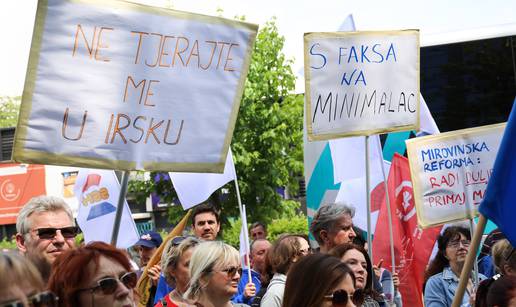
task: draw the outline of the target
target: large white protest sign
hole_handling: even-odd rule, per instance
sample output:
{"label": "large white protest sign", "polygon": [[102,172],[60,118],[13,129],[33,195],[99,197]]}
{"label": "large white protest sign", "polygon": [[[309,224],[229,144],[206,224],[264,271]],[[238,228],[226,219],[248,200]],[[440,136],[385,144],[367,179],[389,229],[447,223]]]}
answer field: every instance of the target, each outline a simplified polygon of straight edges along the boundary
{"label": "large white protest sign", "polygon": [[424,228],[459,220],[467,219],[476,216],[478,206],[482,200],[491,174],[504,130],[505,123],[460,130],[429,136],[411,139],[406,141],[418,220],[418,224]]}
{"label": "large white protest sign", "polygon": [[309,33],[304,35],[306,107],[306,121],[309,140],[333,139],[338,137],[356,135],[370,135],[386,132],[419,129],[419,31],[415,30],[400,31]]}
{"label": "large white protest sign", "polygon": [[15,161],[129,170],[158,170],[200,172],[222,172],[231,140],[258,26],[238,21],[151,7],[119,1],[63,1],[39,1],[32,46],[13,155]]}

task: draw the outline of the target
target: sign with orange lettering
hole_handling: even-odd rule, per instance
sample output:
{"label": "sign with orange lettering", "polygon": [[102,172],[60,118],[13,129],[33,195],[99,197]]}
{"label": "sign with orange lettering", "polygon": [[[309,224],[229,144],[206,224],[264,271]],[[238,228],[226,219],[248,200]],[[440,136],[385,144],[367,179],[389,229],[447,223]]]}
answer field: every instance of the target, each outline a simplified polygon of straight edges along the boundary
{"label": "sign with orange lettering", "polygon": [[222,172],[231,140],[250,60],[251,53],[258,26],[238,21],[188,13],[118,1],[62,1],[50,0],[39,2],[29,63],[13,155],[14,160],[22,162],[126,170],[150,170],[204,172]]}

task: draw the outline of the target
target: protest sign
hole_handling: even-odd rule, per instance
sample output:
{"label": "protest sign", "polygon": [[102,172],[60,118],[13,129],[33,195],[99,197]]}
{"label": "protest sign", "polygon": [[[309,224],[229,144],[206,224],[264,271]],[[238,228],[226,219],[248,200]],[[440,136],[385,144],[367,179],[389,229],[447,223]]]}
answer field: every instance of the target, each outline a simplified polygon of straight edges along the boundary
{"label": "protest sign", "polygon": [[119,1],[49,1],[39,1],[29,63],[13,155],[16,161],[125,170],[149,170],[207,172],[222,172],[235,124],[257,30],[257,26],[239,21],[182,12]]}
{"label": "protest sign", "polygon": [[306,122],[309,140],[322,140],[355,135],[370,135],[392,131],[419,130],[419,30],[406,30],[404,31],[346,32],[324,33],[304,33],[306,108]]}
{"label": "protest sign", "polygon": [[477,213],[477,209],[484,196],[487,185],[493,169],[494,163],[505,127],[505,123],[460,130],[407,140],[407,150],[416,205],[418,224],[423,228],[475,217]]}

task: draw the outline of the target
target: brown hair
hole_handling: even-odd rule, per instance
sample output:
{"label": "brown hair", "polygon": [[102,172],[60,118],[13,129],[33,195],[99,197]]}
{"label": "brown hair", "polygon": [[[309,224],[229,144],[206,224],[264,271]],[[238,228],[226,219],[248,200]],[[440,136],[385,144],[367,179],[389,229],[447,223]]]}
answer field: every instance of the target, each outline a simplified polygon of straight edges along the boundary
{"label": "brown hair", "polygon": [[487,296],[487,306],[497,306],[499,307],[508,306],[511,299],[516,296],[516,276],[510,276],[506,275],[499,278],[493,282],[488,291]]}
{"label": "brown hair", "polygon": [[366,284],[364,288],[364,294],[369,295],[375,299],[379,299],[379,295],[373,288],[373,275],[374,273],[372,268],[372,264],[368,254],[366,250],[362,247],[352,243],[345,243],[336,246],[327,253],[332,256],[336,257],[340,259],[350,250],[355,249],[363,254],[367,264],[367,268],[366,269],[367,273]]}
{"label": "brown hair", "polygon": [[17,288],[23,289],[28,285],[33,286],[36,290],[40,291],[44,289],[44,284],[39,272],[31,262],[20,254],[12,252],[0,252],[0,271],[2,275],[0,279],[0,297],[12,288],[19,287]]}
{"label": "brown hair", "polygon": [[293,265],[292,269],[288,273],[283,300],[283,307],[321,306],[325,296],[349,275],[353,281],[353,286],[355,286],[355,278],[350,268],[344,263],[335,257],[324,254],[313,254],[302,258],[299,262]]}
{"label": "brown hair", "polygon": [[204,203],[194,207],[192,210],[192,225],[195,225],[195,222],[196,216],[202,213],[212,213],[215,217],[217,223],[220,223],[220,220],[219,213],[215,207],[212,204],[208,203]]}
{"label": "brown hair", "polygon": [[301,246],[299,242],[300,238],[304,239],[303,235],[284,235],[277,239],[267,253],[266,262],[266,267],[273,273],[277,273],[286,274],[289,270],[295,258],[299,257],[300,255]]}
{"label": "brown hair", "polygon": [[[426,285],[426,282],[430,277],[443,271],[443,269],[449,265],[449,261],[445,256],[447,246],[449,242],[457,238],[462,234],[469,240],[471,239],[470,230],[462,226],[450,226],[439,236],[437,240],[438,246],[438,251],[436,255],[429,265],[427,270],[425,271],[424,282]],[[423,285],[423,289],[425,288]]]}
{"label": "brown hair", "polygon": [[89,264],[93,262],[97,271],[101,256],[106,257],[119,263],[128,271],[131,271],[131,266],[127,255],[124,251],[117,249],[110,245],[103,242],[93,242],[81,247],[66,251],[57,258],[53,265],[48,287],[53,292],[59,297],[59,307],[67,307],[80,306],[79,299],[79,289],[83,288],[90,280],[96,272],[90,272],[89,268]]}

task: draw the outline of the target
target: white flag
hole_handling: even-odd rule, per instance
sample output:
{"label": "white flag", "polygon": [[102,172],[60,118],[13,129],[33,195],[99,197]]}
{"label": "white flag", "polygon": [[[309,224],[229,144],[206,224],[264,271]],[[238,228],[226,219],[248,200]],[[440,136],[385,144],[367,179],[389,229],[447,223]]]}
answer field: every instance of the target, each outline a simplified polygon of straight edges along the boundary
{"label": "white flag", "polygon": [[[113,170],[87,169],[80,169],[74,188],[74,193],[78,200],[79,205],[77,221],[84,234],[84,239],[86,243],[93,241],[102,241],[110,244],[120,191],[120,185]],[[128,248],[134,245],[139,239],[139,235],[129,207],[124,199],[124,207],[117,240],[117,248]]]}
{"label": "white flag", "polygon": [[180,173],[170,172],[169,174],[174,187],[184,210],[188,209],[207,200],[211,194],[231,180],[235,180],[236,176],[231,150],[229,150],[226,161],[224,171],[222,174],[210,173]]}
{"label": "white flag", "polygon": [[420,130],[417,134],[417,137],[431,134],[431,135],[435,134],[439,134],[440,132],[436,124],[434,119],[431,114],[427,105],[421,94],[420,96]]}
{"label": "white flag", "polygon": [[241,262],[243,267],[246,268],[249,266],[246,255],[250,255],[249,245],[248,238],[247,219],[246,218],[245,206],[243,206],[242,210],[242,214],[241,218],[242,222],[240,236],[240,250]]}

